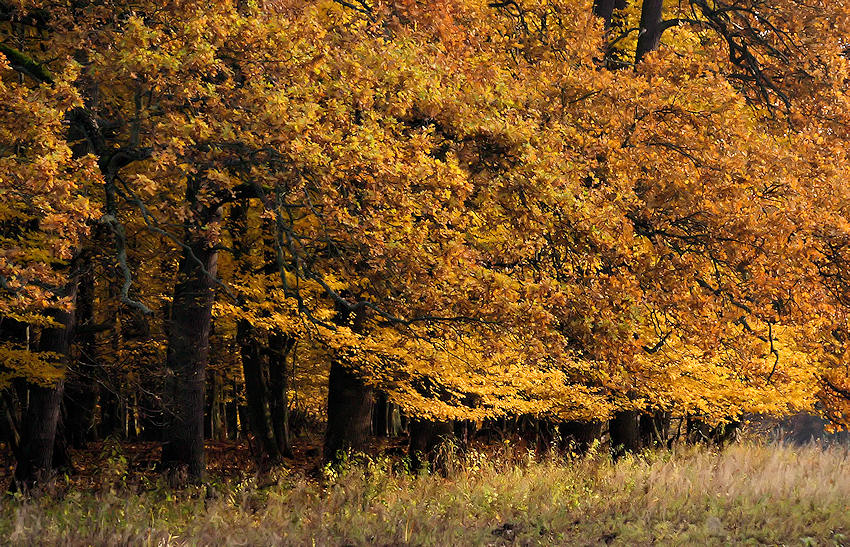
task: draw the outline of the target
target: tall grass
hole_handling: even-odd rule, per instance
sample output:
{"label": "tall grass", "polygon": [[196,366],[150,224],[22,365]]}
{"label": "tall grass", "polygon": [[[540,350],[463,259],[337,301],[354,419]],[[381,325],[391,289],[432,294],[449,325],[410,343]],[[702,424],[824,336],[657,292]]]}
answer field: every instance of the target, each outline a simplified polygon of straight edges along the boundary
{"label": "tall grass", "polygon": [[15,545],[181,545],[186,544],[283,545],[462,545],[551,544],[559,545],[730,544],[850,545],[850,461],[846,449],[742,444],[718,451],[694,447],[631,456],[614,463],[599,454],[581,459],[535,458],[533,454],[449,454],[447,478],[437,474],[410,474],[388,459],[367,459],[351,462],[317,480],[279,470],[278,474],[174,491],[157,484],[131,484],[105,466],[110,485],[97,492],[72,491],[29,499],[7,498],[0,509],[0,538]]}

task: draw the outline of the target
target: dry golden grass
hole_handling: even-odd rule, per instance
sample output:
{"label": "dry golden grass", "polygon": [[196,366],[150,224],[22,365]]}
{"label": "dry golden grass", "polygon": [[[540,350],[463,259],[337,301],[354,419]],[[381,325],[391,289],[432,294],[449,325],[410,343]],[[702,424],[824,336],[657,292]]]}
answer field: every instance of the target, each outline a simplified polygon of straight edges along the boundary
{"label": "dry golden grass", "polygon": [[398,470],[399,462],[371,459],[348,465],[318,481],[281,470],[275,476],[209,485],[175,492],[155,484],[127,484],[118,460],[103,470],[112,486],[95,493],[72,492],[25,501],[14,497],[4,500],[0,509],[0,537],[10,544],[127,545],[282,545],[465,545],[538,544],[551,545],[742,544],[835,545],[850,544],[850,460],[846,449],[741,444],[716,452],[703,447],[684,447],[671,452],[649,452],[613,463],[600,455],[581,459],[542,459],[505,450],[495,456],[472,452],[462,456],[448,454],[449,476],[409,474]]}

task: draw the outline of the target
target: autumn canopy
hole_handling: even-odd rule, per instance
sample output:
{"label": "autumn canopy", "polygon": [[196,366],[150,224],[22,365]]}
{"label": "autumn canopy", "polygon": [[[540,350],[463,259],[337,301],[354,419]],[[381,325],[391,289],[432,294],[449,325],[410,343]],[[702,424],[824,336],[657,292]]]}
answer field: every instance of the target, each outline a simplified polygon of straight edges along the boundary
{"label": "autumn canopy", "polygon": [[850,6],[845,1],[801,0],[524,0],[492,1],[340,0],[99,2],[19,0],[0,3],[0,436],[14,449],[18,480],[25,484],[60,464],[65,445],[114,434],[162,440],[165,467],[186,466],[192,478],[204,472],[203,441],[246,425],[260,450],[272,459],[287,456],[294,419],[326,421],[325,457],[332,461],[340,449],[359,448],[378,424],[402,417],[414,429],[521,416],[551,424],[662,423],[675,415],[715,426],[751,413],[782,415],[802,410],[821,412],[838,428],[850,421],[850,322]]}

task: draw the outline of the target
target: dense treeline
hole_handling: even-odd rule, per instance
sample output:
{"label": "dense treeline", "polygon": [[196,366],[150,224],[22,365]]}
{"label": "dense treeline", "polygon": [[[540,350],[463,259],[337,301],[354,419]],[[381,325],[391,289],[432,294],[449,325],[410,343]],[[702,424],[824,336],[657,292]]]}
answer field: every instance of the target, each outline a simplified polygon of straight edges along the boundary
{"label": "dense treeline", "polygon": [[197,481],[204,473],[204,439],[248,435],[259,458],[274,462],[291,455],[293,429],[326,422],[324,459],[364,447],[371,436],[409,433],[412,454],[429,453],[446,434],[467,438],[485,423],[511,427],[545,444],[570,437],[581,448],[607,431],[615,451],[668,441],[672,422],[686,423],[691,438],[724,438],[744,413],[775,414],[816,409],[843,426],[850,392],[846,361],[850,224],[847,220],[850,11],[844,2],[739,0],[677,2],[612,0],[400,1],[93,2],[29,0],[0,3],[0,413],[0,433],[17,460],[16,485],[26,488],[69,462],[68,447],[109,436],[162,440],[162,466]]}

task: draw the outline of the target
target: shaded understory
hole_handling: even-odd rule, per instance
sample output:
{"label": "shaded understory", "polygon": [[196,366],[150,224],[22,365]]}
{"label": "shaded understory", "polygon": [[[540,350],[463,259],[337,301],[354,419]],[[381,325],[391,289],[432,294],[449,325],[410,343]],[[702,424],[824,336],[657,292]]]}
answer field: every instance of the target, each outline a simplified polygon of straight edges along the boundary
{"label": "shaded understory", "polygon": [[599,454],[581,459],[542,458],[506,447],[493,452],[446,453],[447,476],[406,473],[402,459],[371,459],[345,464],[335,471],[324,470],[318,480],[298,471],[275,470],[262,476],[217,479],[204,486],[174,491],[142,475],[127,473],[127,459],[119,450],[105,451],[97,472],[100,485],[96,490],[62,487],[31,501],[11,497],[1,501],[0,536],[16,544],[111,544],[156,545],[207,544],[385,545],[526,544],[586,545],[609,544],[741,544],[838,545],[850,543],[850,460],[846,449],[811,446],[800,448],[747,443],[716,452],[704,447],[685,447],[671,452],[650,452],[613,462]]}

